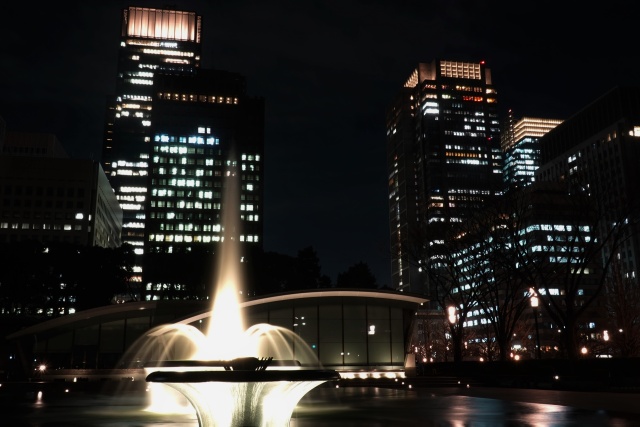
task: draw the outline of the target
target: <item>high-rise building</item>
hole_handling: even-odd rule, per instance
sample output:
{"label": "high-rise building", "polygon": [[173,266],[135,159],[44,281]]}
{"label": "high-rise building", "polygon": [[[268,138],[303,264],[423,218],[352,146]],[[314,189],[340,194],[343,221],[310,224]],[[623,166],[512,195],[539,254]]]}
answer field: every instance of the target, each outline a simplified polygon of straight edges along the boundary
{"label": "high-rise building", "polygon": [[492,82],[490,69],[482,62],[460,62],[445,60],[436,60],[430,63],[420,63],[412,73],[387,113],[387,152],[389,179],[390,244],[392,263],[392,285],[395,289],[429,294],[429,287],[420,271],[428,248],[438,244],[437,229],[462,220],[468,211],[481,205],[485,197],[501,193],[503,186],[497,94]]}
{"label": "high-rise building", "polygon": [[[585,192],[595,199],[600,211],[600,238],[603,243],[603,260],[611,259],[611,254],[622,277],[637,283],[640,263],[640,229],[637,222],[640,217],[640,103],[640,87],[619,86],[612,89],[555,128],[540,139],[541,165],[535,176],[536,181],[556,181],[565,183],[573,192]],[[621,225],[630,227],[613,241],[612,234],[617,232],[613,229]]]}
{"label": "high-rise building", "polygon": [[61,242],[85,246],[118,247],[121,243],[122,212],[111,187],[99,163],[93,160],[69,158],[55,135],[43,133],[7,132],[3,150],[0,154],[0,193],[2,200],[0,207],[0,241],[11,242],[31,240],[45,242]]}
{"label": "high-rise building", "polygon": [[529,185],[534,182],[534,175],[540,164],[540,156],[539,139],[562,122],[562,120],[545,118],[523,117],[518,120],[514,120],[513,113],[509,111],[501,138],[501,147],[504,153],[504,180],[506,187],[521,187]]}
{"label": "high-rise building", "polygon": [[201,17],[194,12],[168,9],[158,9],[138,7],[126,7],[123,12],[115,91],[115,96],[108,101],[102,157],[103,168],[115,192],[123,211],[123,224],[122,241],[134,246],[138,257],[135,280],[141,281],[142,256],[144,252],[144,230],[146,219],[145,205],[148,192],[149,161],[151,141],[150,129],[153,122],[154,77],[159,73],[193,75],[200,66],[201,38]]}
{"label": "high-rise building", "polygon": [[[201,17],[194,12],[130,7],[124,10],[115,99],[108,109],[103,155],[104,167],[124,212],[122,241],[134,245],[138,257],[135,280],[140,282],[140,297],[144,299],[186,299],[208,297],[214,271],[213,256],[223,238],[222,211],[236,211],[240,261],[250,265],[262,248],[262,193],[264,130],[264,100],[247,96],[245,77],[233,72],[201,69],[200,64],[201,40]],[[238,177],[238,197],[225,206],[224,192],[230,184],[229,175]]]}
{"label": "high-rise building", "polygon": [[[464,227],[466,233],[448,244],[453,248],[448,266],[439,279],[448,293],[452,305],[457,307],[464,319],[464,327],[475,332],[469,334],[469,350],[484,352],[488,342],[492,342],[501,329],[487,326],[497,325],[509,318],[516,301],[524,301],[535,294],[548,309],[538,311],[525,310],[521,315],[527,329],[514,330],[511,350],[522,351],[542,346],[545,355],[556,355],[564,340],[557,330],[572,327],[570,316],[563,316],[568,299],[580,308],[598,295],[602,266],[597,255],[599,247],[594,241],[593,219],[589,210],[585,208],[589,203],[586,195],[568,193],[564,184],[556,182],[532,182],[525,186],[511,188],[502,195],[496,204],[478,212],[472,227]],[[584,314],[576,318],[579,334],[586,337],[597,329],[602,330],[606,316],[602,304],[592,304]],[[538,343],[523,344],[531,335],[531,327],[536,321]]]}
{"label": "high-rise building", "polygon": [[[157,75],[155,83],[153,132],[150,145],[149,192],[147,199],[143,274],[148,299],[161,299],[177,296],[195,298],[210,295],[214,264],[212,255],[218,253],[220,242],[227,238],[238,239],[238,270],[251,275],[262,249],[264,99],[247,96],[244,76],[224,71],[202,69],[194,76]],[[233,227],[237,235],[233,237],[228,234]]]}

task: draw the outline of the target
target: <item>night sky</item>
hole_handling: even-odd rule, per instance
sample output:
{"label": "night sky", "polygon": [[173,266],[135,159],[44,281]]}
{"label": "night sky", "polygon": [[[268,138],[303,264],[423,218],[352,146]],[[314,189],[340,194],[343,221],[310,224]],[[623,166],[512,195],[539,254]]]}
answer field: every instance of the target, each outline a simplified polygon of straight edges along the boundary
{"label": "night sky", "polygon": [[502,112],[513,109],[516,115],[566,119],[618,84],[640,84],[637,17],[629,8],[633,2],[609,1],[572,10],[559,1],[503,3],[488,1],[370,1],[360,0],[318,1],[298,0],[135,2],[77,1],[1,3],[0,10],[0,114],[6,121],[8,130],[55,133],[72,157],[100,159],[106,97],[114,91],[121,9],[127,6],[162,7],[167,4],[183,10],[192,10],[203,16],[203,67],[238,72],[247,78],[249,95],[265,97],[266,109],[265,160],[265,250],[295,256],[302,247],[314,246],[323,271],[335,282],[337,275],[359,261],[367,262],[381,286],[390,284],[385,123],[385,111],[417,63],[441,59],[476,62],[484,59],[492,74]]}

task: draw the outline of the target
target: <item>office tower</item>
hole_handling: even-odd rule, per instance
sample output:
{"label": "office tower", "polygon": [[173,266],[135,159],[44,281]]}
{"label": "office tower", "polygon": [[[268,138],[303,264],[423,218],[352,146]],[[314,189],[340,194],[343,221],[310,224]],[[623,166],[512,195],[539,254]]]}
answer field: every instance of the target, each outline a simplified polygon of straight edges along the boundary
{"label": "office tower", "polygon": [[390,242],[392,258],[392,285],[396,290],[429,293],[429,287],[420,273],[427,251],[438,243],[438,228],[461,221],[470,210],[479,207],[486,197],[500,193],[502,189],[502,162],[499,137],[500,133],[496,90],[492,84],[490,69],[482,62],[460,62],[444,60],[436,60],[430,63],[420,63],[412,73],[387,113],[387,152],[389,179]]}
{"label": "office tower", "polygon": [[523,117],[518,120],[514,119],[513,112],[509,111],[501,138],[501,146],[504,158],[504,178],[505,186],[509,188],[526,186],[534,182],[534,175],[540,164],[540,156],[539,139],[562,122],[562,120],[545,118]]}
{"label": "office tower", "polygon": [[134,246],[138,258],[134,281],[141,281],[141,267],[144,250],[144,230],[146,219],[145,206],[148,189],[149,159],[151,140],[150,129],[153,123],[154,76],[158,73],[193,75],[200,66],[201,38],[201,17],[194,12],[136,7],[128,7],[123,10],[122,23],[115,90],[115,96],[108,101],[102,157],[103,168],[115,192],[123,211],[123,224],[122,241]]}
{"label": "office tower", "polygon": [[[158,74],[154,83],[154,123],[151,129],[150,183],[146,209],[147,215],[144,263],[145,293],[148,299],[184,298],[195,299],[210,296],[214,279],[214,261],[224,237],[229,238],[228,230],[236,229],[238,242],[238,268],[245,274],[251,274],[262,251],[264,100],[247,96],[245,78],[237,73],[202,69],[194,76]],[[234,176],[238,181],[230,181],[230,176]],[[226,191],[234,200],[227,199]],[[239,280],[245,286],[247,280]]]}
{"label": "office tower", "polygon": [[11,242],[34,240],[45,242],[63,242],[79,245],[112,248],[120,246],[120,236],[122,221],[122,211],[99,163],[89,159],[72,159],[68,157],[58,139],[53,134],[14,132],[7,132],[3,152],[0,156],[0,193],[2,200],[0,207],[0,241]]}
{"label": "office tower", "polygon": [[[595,199],[601,209],[600,238],[603,242],[609,241],[603,249],[603,261],[613,257],[622,277],[637,283],[640,260],[640,230],[637,225],[640,209],[640,95],[640,87],[628,87],[620,86],[612,89],[555,128],[540,139],[541,165],[535,176],[536,181],[562,181],[574,192],[585,192]],[[606,238],[612,234],[612,226],[632,224],[615,244]]]}
{"label": "office tower", "polygon": [[[264,100],[247,96],[245,77],[235,73],[217,70],[205,70],[200,67],[201,37],[201,17],[194,12],[130,7],[123,11],[122,30],[115,98],[108,109],[103,156],[104,166],[124,212],[122,241],[134,245],[137,255],[136,278],[141,299],[194,299],[210,297],[214,273],[214,257],[224,232],[221,220],[221,212],[232,209],[238,212],[239,257],[247,274],[251,274],[262,249],[262,193],[264,129]],[[232,206],[226,206],[223,197],[229,174],[239,176],[239,194]]]}

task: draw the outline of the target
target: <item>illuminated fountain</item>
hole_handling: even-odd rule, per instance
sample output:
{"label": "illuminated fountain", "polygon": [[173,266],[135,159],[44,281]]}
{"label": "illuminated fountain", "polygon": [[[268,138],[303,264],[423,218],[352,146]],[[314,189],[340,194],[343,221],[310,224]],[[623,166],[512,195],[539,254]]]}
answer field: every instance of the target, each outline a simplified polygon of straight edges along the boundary
{"label": "illuminated fountain", "polygon": [[237,194],[235,177],[231,176],[227,179],[227,192],[225,196],[224,233],[222,248],[218,262],[218,278],[213,306],[211,310],[208,330],[205,334],[195,327],[184,323],[164,325],[154,328],[138,340],[127,352],[124,359],[143,363],[149,388],[150,404],[146,410],[156,412],[181,412],[195,410],[200,427],[229,427],[250,426],[271,427],[288,426],[294,409],[302,397],[320,384],[341,378],[336,371],[322,369],[316,356],[306,343],[291,330],[267,324],[257,324],[245,330],[239,302],[239,273],[236,266],[239,262],[235,225],[240,215],[235,216],[229,211],[239,203],[229,198]]}

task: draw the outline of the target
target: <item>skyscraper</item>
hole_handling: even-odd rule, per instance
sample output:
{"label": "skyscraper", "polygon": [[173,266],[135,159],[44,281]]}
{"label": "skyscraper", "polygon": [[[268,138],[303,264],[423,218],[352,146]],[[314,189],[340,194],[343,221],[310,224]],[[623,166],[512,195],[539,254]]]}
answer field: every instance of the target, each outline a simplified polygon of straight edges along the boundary
{"label": "skyscraper", "polygon": [[[638,269],[640,265],[640,170],[637,166],[640,162],[640,87],[619,86],[612,89],[555,128],[540,139],[541,165],[535,175],[537,181],[556,181],[565,183],[573,192],[585,192],[593,198],[598,208],[600,240],[603,244],[603,260],[614,258],[615,267],[626,280],[638,283]],[[618,233],[618,238],[611,238]]]}
{"label": "skyscraper", "polygon": [[556,119],[525,117],[515,120],[512,111],[509,111],[504,130],[501,134],[501,146],[504,153],[504,182],[507,187],[521,187],[529,185],[534,182],[534,175],[540,164],[540,156],[539,139],[562,122],[562,120]]}
{"label": "skyscraper", "polygon": [[435,60],[430,63],[420,63],[411,74],[387,113],[387,152],[389,179],[390,242],[392,261],[392,285],[395,289],[429,294],[429,288],[420,272],[427,248],[438,244],[437,228],[462,220],[468,211],[481,205],[485,198],[502,192],[502,159],[500,147],[500,131],[496,91],[492,83],[490,69],[482,62],[473,63],[444,60]]}
{"label": "skyscraper", "polygon": [[[177,297],[195,299],[211,295],[211,284],[214,271],[213,257],[224,238],[236,238],[239,242],[238,263],[244,264],[243,273],[250,274],[255,268],[262,246],[262,216],[264,108],[264,99],[247,96],[245,78],[237,73],[202,69],[194,76],[182,76],[159,74],[155,79],[154,121],[150,147],[149,192],[146,205],[144,272],[146,294],[150,300]],[[236,237],[229,236],[230,228],[235,228]]]}
{"label": "skyscraper", "polygon": [[145,206],[148,190],[150,131],[153,113],[154,78],[157,73],[193,75],[200,66],[201,38],[201,17],[194,12],[136,7],[128,7],[123,10],[119,54],[114,97],[108,101],[102,157],[103,168],[115,192],[123,211],[123,224],[122,241],[134,246],[138,259],[134,281],[141,281],[142,256],[144,252],[144,230],[146,219]]}
{"label": "skyscraper", "polygon": [[[201,298],[211,295],[206,288],[212,280],[213,256],[223,238],[222,211],[233,209],[238,215],[239,262],[249,262],[262,248],[262,170],[264,135],[264,100],[247,96],[245,78],[237,73],[200,68],[201,34],[201,17],[194,12],[130,7],[123,11],[122,35],[115,98],[108,111],[103,156],[104,166],[124,212],[122,242],[134,245],[138,258],[137,268],[141,299]],[[223,195],[229,176],[237,176],[239,189],[237,199],[225,210]]]}

